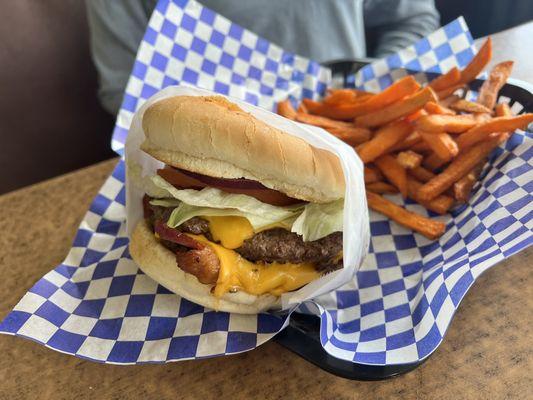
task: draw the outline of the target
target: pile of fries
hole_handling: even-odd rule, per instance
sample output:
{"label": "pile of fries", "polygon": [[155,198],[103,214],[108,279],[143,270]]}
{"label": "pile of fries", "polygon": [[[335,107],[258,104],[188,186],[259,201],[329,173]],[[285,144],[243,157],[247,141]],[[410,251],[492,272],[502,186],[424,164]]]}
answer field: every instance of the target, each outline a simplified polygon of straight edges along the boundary
{"label": "pile of fries", "polygon": [[305,98],[296,110],[288,99],[278,104],[278,113],[287,118],[323,128],[355,148],[357,153],[365,165],[365,182],[369,207],[385,215],[395,221],[432,239],[440,237],[445,231],[445,224],[411,212],[386,199],[381,195],[399,193],[405,198],[410,198],[435,213],[446,214],[454,205],[466,202],[488,156],[494,149],[507,140],[515,129],[525,129],[533,120],[532,113],[513,116],[508,104],[496,104],[498,93],[510,75],[513,65],[512,61],[503,62],[495,66],[481,88],[476,102],[467,101],[455,94],[479,75],[492,57],[492,46],[490,37],[469,64],[462,70],[454,68],[433,80],[423,87],[410,75],[402,78],[380,93],[375,94],[353,89],[331,89],[321,103]]}

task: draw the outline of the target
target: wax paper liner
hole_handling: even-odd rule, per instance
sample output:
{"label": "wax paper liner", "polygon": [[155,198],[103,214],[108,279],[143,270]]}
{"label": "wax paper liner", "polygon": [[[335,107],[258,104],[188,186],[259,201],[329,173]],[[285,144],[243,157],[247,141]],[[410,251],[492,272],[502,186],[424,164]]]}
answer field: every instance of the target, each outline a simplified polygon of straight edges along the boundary
{"label": "wax paper liner", "polygon": [[[289,310],[307,300],[331,291],[352,280],[367,253],[369,240],[369,225],[363,175],[363,164],[355,154],[353,148],[319,128],[291,121],[274,113],[236,98],[227,98],[231,101],[260,120],[302,139],[316,147],[330,151],[338,157],[343,170],[346,183],[343,220],[344,231],[343,240],[343,268],[325,275],[300,289],[281,295],[282,310]],[[164,164],[147,155],[139,148],[145,137],[142,127],[142,116],[147,107],[162,99],[173,96],[212,96],[217,94],[207,90],[182,85],[168,87],[147,100],[134,116],[126,144],[126,166],[141,166],[141,175],[147,177],[155,175],[156,169],[162,168]],[[126,201],[127,231],[129,237],[139,220],[143,218],[142,198],[144,194],[143,188],[134,185],[127,172],[126,179],[127,197]]]}
{"label": "wax paper liner", "polygon": [[[532,244],[531,224],[532,156],[530,133],[516,132],[503,148],[494,152],[470,203],[439,219],[447,222],[447,233],[438,241],[432,242],[374,213],[370,213],[371,244],[370,254],[354,280],[339,289],[303,304],[300,311],[313,312],[321,317],[321,341],[326,351],[338,358],[373,365],[409,363],[424,359],[438,347],[462,298],[478,276],[489,267]],[[32,339],[58,351],[101,362],[125,364],[168,361],[228,354],[250,350],[273,337],[287,322],[287,317],[265,313],[250,317],[235,314],[217,313],[176,297],[144,275],[129,262],[125,224],[124,162],[119,163],[88,210],[65,261],[35,284],[0,325],[0,331]],[[112,147],[121,154],[132,115],[146,99],[164,87],[185,82],[271,109],[276,101],[290,95],[296,99],[322,95],[331,74],[316,63],[289,53],[247,31],[193,1],[166,1],[158,3],[138,52],[115,130]],[[408,70],[442,72],[455,65],[463,67],[474,54],[472,39],[463,20],[458,19],[407,49],[365,68],[349,83],[374,89],[385,87]],[[420,206],[408,202],[409,209],[424,213]],[[519,112],[521,106],[515,102],[512,110]]]}

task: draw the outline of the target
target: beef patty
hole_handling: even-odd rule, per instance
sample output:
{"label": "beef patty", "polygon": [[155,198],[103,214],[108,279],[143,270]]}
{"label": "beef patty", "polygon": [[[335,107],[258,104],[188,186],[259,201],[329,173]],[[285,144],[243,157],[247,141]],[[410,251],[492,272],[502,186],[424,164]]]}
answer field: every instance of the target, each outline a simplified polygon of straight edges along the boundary
{"label": "beef patty", "polygon": [[[252,237],[244,241],[242,246],[234,250],[244,258],[253,262],[257,261],[285,263],[314,263],[317,270],[326,272],[342,268],[342,259],[338,256],[342,250],[342,232],[336,232],[316,241],[304,242],[301,236],[281,228],[274,228],[257,233]],[[195,217],[174,228],[182,232],[205,236],[213,242],[209,229],[209,222],[199,217]],[[173,209],[151,205],[145,201],[145,215],[152,224],[158,220],[167,221]],[[189,251],[186,247],[162,239],[162,244],[178,255],[178,261],[185,262],[192,260],[201,260],[197,257],[187,256],[180,254]],[[190,270],[196,268],[191,266]],[[214,276],[212,271],[210,277]]]}
{"label": "beef patty", "polygon": [[257,233],[251,238],[244,241],[242,246],[234,250],[245,258],[251,261],[277,262],[282,263],[302,263],[307,262],[315,264],[319,270],[326,269],[336,263],[334,262],[342,250],[342,232],[336,232],[316,241],[304,242],[301,236],[281,228],[276,228]]}

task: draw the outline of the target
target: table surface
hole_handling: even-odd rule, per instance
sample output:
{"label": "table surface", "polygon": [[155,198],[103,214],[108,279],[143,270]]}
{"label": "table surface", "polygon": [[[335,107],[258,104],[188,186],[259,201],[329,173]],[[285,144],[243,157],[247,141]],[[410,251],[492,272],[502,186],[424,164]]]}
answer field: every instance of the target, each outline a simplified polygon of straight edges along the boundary
{"label": "table surface", "polygon": [[[515,60],[512,77],[518,79],[526,81],[533,84],[533,45],[532,41],[533,37],[533,21],[532,21],[504,31],[491,35],[493,42],[493,57],[487,68],[490,68],[494,65],[500,62],[510,60]],[[485,38],[481,38],[475,41],[478,49]]]}
{"label": "table surface", "polygon": [[[210,398],[231,397],[235,399],[262,398],[296,398],[304,395],[310,398],[361,399],[417,398],[432,399],[526,398],[532,391],[533,350],[530,320],[533,307],[533,285],[531,274],[533,252],[531,248],[499,264],[485,273],[468,293],[457,313],[442,344],[426,363],[410,373],[390,380],[378,382],[356,382],[333,376],[312,365],[273,342],[269,342],[250,352],[233,356],[160,365],[126,366],[101,365],[59,353],[27,340],[5,336],[0,337],[0,400],[47,398],[63,399],[108,398],[116,399],[153,398]],[[43,275],[63,260],[68,251],[78,225],[93,198],[117,161],[110,160],[0,197],[0,269],[2,276],[0,283],[0,318],[4,317],[30,287]],[[525,54],[499,54],[495,50],[497,60],[513,59],[520,65]],[[531,68],[518,78],[533,81]],[[495,49],[505,42],[505,35],[495,38]],[[532,31],[533,24],[517,28],[527,33]]]}

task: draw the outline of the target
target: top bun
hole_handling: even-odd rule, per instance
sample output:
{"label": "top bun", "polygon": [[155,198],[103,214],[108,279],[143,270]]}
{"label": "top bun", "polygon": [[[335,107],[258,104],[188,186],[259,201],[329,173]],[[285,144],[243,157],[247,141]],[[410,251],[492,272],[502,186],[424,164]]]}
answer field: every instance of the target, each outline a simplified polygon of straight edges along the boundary
{"label": "top bun", "polygon": [[146,139],[140,148],[165,164],[186,170],[218,178],[245,178],[257,181],[268,187],[284,193],[291,197],[317,203],[329,202],[344,197],[345,184],[341,166],[337,157],[329,151],[316,148],[301,139],[284,132],[261,121],[221,96],[204,97],[194,96],[176,96],[163,99],[151,105],[144,113],[142,124]]}

